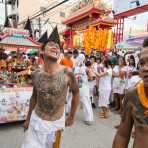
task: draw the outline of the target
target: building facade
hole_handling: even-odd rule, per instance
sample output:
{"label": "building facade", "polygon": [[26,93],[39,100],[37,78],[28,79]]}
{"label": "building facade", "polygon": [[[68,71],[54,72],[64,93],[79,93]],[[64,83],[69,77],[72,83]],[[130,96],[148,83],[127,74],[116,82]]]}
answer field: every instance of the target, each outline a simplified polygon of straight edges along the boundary
{"label": "building facade", "polygon": [[6,0],[5,2],[7,6],[4,8],[8,10],[4,10],[6,11],[5,14],[6,15],[7,15],[10,20],[11,23],[13,27],[16,27],[17,25],[17,23],[19,19],[18,10],[19,4],[19,0]]}
{"label": "building facade", "polygon": [[[35,35],[37,38],[39,37],[47,30],[49,34],[56,25],[57,25],[59,32],[63,32],[66,28],[66,25],[64,24],[63,23],[65,19],[66,18],[70,15],[73,7],[77,4],[78,4],[79,0],[75,0],[74,2],[70,1],[62,4],[58,6],[51,10],[48,9],[53,8],[51,7],[55,6],[61,2],[62,1],[56,0],[9,0],[7,1],[8,11],[9,9],[8,14],[9,18],[10,18],[15,26],[17,25],[18,28],[23,28],[27,19],[30,18],[32,26],[33,31]],[[39,14],[45,10],[50,10],[37,17],[34,17],[38,14]]]}

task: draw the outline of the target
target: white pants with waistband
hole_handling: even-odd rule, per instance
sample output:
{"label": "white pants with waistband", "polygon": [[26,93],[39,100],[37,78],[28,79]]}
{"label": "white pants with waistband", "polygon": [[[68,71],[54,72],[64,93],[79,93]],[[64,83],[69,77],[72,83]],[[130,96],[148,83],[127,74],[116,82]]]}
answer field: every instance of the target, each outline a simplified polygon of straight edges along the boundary
{"label": "white pants with waistband", "polygon": [[54,121],[47,121],[43,120],[39,117],[38,117],[34,111],[33,112],[30,120],[30,124],[28,129],[25,134],[24,140],[22,144],[21,148],[60,148],[61,133],[63,128],[64,128],[65,124],[65,112],[64,112],[62,117],[58,120]]}
{"label": "white pants with waistband", "polygon": [[56,141],[56,132],[53,132],[49,134],[42,133],[38,131],[37,131],[32,127],[30,126],[28,130],[26,131],[25,135],[25,139],[23,143],[21,148],[54,148],[54,144]]}

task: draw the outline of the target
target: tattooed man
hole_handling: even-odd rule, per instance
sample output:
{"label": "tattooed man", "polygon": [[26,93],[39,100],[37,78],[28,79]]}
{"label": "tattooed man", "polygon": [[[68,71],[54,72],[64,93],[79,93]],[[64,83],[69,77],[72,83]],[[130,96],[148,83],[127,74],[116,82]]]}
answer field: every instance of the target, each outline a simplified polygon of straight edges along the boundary
{"label": "tattooed man", "polygon": [[125,97],[124,104],[124,109],[120,126],[118,131],[115,137],[112,148],[128,148],[129,141],[130,139],[131,133],[133,126],[135,129],[135,136],[134,141],[133,148],[148,148],[148,37],[143,44],[143,49],[141,52],[139,61],[140,63],[140,67],[139,65],[140,70],[140,74],[142,79],[135,87],[128,91]]}
{"label": "tattooed man", "polygon": [[[34,86],[33,89],[33,93],[30,102],[30,106],[26,122],[24,124],[25,129],[29,128],[26,132],[25,138],[23,143],[22,148],[59,148],[60,146],[60,140],[61,132],[65,125],[68,126],[72,125],[74,121],[76,109],[79,101],[79,89],[76,82],[74,75],[71,71],[63,66],[59,65],[57,62],[57,60],[60,54],[60,49],[58,44],[52,41],[49,41],[46,45],[44,49],[44,60],[45,64],[43,68],[41,69],[36,70],[33,74],[33,82]],[[71,111],[65,122],[65,113],[64,106],[68,88],[72,90],[72,94],[73,94]]]}

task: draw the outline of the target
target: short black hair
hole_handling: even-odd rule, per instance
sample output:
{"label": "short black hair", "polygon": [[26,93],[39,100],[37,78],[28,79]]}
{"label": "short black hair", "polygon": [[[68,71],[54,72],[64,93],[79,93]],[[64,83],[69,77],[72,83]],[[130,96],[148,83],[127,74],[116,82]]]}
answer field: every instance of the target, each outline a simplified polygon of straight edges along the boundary
{"label": "short black hair", "polygon": [[73,52],[72,51],[68,51],[67,54],[73,54]]}
{"label": "short black hair", "polygon": [[134,68],[136,65],[135,58],[132,54],[130,57],[130,60],[133,60],[134,63],[133,64]]}
{"label": "short black hair", "polygon": [[88,61],[86,61],[85,66],[89,67],[90,65],[91,67],[91,63],[88,59]]}
{"label": "short black hair", "polygon": [[74,51],[73,49],[73,54],[79,54],[78,50],[76,48]]}
{"label": "short black hair", "polygon": [[92,55],[91,54],[90,59],[94,59],[95,63],[96,61],[96,56]]}
{"label": "short black hair", "polygon": [[104,61],[104,65],[107,69],[109,67],[107,66],[112,66],[111,61],[110,60],[106,60]]}
{"label": "short black hair", "polygon": [[143,45],[144,49],[146,47],[148,47],[148,37],[144,40]]}

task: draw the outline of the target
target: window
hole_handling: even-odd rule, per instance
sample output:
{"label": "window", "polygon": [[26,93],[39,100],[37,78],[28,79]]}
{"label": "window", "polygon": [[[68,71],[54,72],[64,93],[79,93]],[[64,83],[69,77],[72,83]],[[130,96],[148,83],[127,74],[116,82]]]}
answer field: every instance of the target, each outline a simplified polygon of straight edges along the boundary
{"label": "window", "polygon": [[60,12],[60,17],[65,17],[65,13],[64,12]]}
{"label": "window", "polygon": [[139,0],[130,0],[130,8],[135,8],[140,6],[140,4]]}

